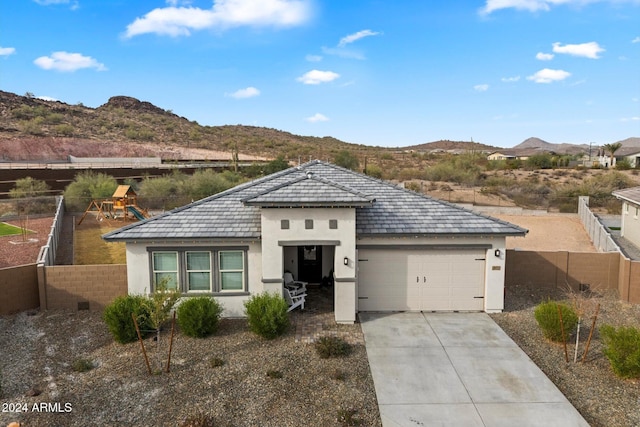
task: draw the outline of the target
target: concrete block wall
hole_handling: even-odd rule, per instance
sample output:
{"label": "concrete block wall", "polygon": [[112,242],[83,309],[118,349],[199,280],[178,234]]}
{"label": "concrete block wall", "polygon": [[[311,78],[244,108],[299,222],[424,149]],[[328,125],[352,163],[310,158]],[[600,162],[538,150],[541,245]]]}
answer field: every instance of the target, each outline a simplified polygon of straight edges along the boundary
{"label": "concrete block wall", "polygon": [[89,310],[101,310],[118,296],[127,295],[127,265],[77,265],[75,266],[51,266],[45,267],[45,296],[46,306],[42,309],[58,309],[79,310],[79,303],[84,304],[89,303]]}
{"label": "concrete block wall", "polygon": [[30,309],[37,309],[40,305],[39,301],[38,286],[37,267],[35,263],[21,266],[0,269],[0,315],[7,315]]}
{"label": "concrete block wall", "polygon": [[562,251],[554,252],[544,252],[508,250],[506,256],[505,287],[520,285],[526,285],[536,287],[563,288],[570,287],[575,290],[579,289],[579,284],[587,284],[593,291],[617,290],[621,300],[632,303],[640,303],[640,261],[631,261],[618,252],[598,253],[578,253]]}

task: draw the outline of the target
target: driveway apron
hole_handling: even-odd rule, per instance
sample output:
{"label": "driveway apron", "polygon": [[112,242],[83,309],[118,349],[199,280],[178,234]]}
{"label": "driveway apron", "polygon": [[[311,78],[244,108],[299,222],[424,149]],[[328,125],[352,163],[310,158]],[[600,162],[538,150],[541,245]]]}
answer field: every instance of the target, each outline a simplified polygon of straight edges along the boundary
{"label": "driveway apron", "polygon": [[394,313],[359,313],[383,427],[410,426],[447,426],[526,427],[530,426],[553,427],[588,426],[585,420],[548,378],[486,313],[431,313],[398,312]]}

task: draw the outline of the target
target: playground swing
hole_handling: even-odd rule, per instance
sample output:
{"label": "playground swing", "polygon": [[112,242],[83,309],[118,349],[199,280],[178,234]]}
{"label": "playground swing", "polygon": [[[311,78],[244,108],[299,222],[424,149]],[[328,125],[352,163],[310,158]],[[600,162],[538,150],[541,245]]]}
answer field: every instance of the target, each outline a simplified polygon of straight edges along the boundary
{"label": "playground swing", "polygon": [[140,208],[137,204],[137,195],[131,186],[127,185],[119,185],[112,196],[111,200],[104,200],[99,203],[93,199],[78,223],[79,226],[89,212],[97,212],[96,219],[99,221],[104,220],[109,221],[109,218],[113,219],[117,219],[121,217],[125,220],[130,217],[140,220],[149,218],[148,210]]}

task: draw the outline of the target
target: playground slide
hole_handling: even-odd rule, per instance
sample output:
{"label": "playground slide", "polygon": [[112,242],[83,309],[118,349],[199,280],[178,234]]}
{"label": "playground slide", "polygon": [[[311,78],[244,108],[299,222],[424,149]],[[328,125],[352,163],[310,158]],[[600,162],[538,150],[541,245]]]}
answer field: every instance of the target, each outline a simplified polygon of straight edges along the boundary
{"label": "playground slide", "polygon": [[127,206],[128,210],[139,220],[144,220],[145,218],[144,214],[134,206]]}

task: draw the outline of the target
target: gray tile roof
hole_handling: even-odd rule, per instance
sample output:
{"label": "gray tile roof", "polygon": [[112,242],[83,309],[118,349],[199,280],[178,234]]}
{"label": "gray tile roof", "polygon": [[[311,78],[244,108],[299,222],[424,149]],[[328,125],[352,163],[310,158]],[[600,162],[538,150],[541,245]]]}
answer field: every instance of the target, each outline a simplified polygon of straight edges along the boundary
{"label": "gray tile roof", "polygon": [[249,205],[265,207],[320,207],[324,206],[333,207],[358,207],[370,205],[374,202],[374,198],[345,186],[315,175],[309,171],[307,173],[290,181],[279,184],[258,194],[250,196],[242,200],[245,205]]}
{"label": "gray tile roof", "polygon": [[[368,203],[362,207],[356,207],[356,232],[359,237],[370,236],[425,236],[488,235],[523,236],[527,230],[503,221],[478,214],[452,204],[400,188],[392,184],[327,163],[315,160],[241,185],[141,222],[135,223],[105,235],[104,240],[111,241],[164,240],[251,239],[259,239],[261,235],[260,207],[251,205],[272,202],[295,204],[300,207],[305,203],[327,203],[327,196],[334,195],[340,203]],[[310,191],[314,194],[310,198],[306,191]],[[306,178],[310,171],[312,178]]]}
{"label": "gray tile roof", "polygon": [[640,186],[635,187],[619,190],[617,190],[612,193],[615,197],[640,205]]}

